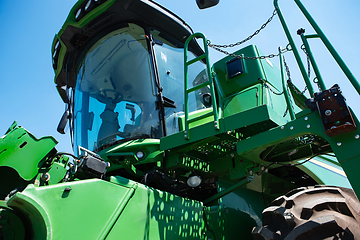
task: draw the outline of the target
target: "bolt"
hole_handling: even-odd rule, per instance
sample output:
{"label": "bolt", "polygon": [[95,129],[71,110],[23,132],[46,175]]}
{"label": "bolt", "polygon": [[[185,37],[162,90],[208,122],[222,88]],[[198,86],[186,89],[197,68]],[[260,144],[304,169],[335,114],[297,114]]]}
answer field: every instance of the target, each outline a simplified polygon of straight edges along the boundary
{"label": "bolt", "polygon": [[185,134],[187,134],[187,131],[184,131]]}
{"label": "bolt", "polygon": [[304,34],[305,33],[305,29],[301,28],[297,30],[297,34],[300,35]]}
{"label": "bolt", "polygon": [[185,138],[187,138],[187,135],[184,135]]}
{"label": "bolt", "polygon": [[359,139],[360,135],[359,137],[359,134],[356,134],[355,137],[355,139]]}
{"label": "bolt", "polygon": [[284,128],[284,126],[281,126],[282,131]]}
{"label": "bolt", "polygon": [[215,121],[213,122],[216,124],[219,122]]}
{"label": "bolt", "polygon": [[307,128],[310,128],[311,127],[309,123],[307,126]]}
{"label": "bolt", "polygon": [[43,173],[41,176],[41,180],[45,182],[48,182],[50,178],[50,174],[48,173]]}
{"label": "bolt", "polygon": [[291,125],[290,130],[293,130],[295,128],[292,126]]}
{"label": "bolt", "polygon": [[326,110],[325,113],[326,116],[330,116],[332,113],[332,111],[330,110]]}
{"label": "bolt", "polygon": [[218,125],[215,125],[215,128],[218,128]]}
{"label": "bolt", "polygon": [[308,119],[308,117],[305,117],[304,120],[307,121]]}
{"label": "bolt", "polygon": [[342,144],[341,142],[338,142],[337,145],[338,146],[340,147]]}

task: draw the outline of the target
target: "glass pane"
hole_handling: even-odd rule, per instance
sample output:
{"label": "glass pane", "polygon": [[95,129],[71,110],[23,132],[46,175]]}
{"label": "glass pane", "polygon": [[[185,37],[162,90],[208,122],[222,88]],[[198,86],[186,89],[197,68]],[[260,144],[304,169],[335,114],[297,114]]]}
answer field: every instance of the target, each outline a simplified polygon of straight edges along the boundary
{"label": "glass pane", "polygon": [[78,71],[77,82],[75,93],[74,117],[75,125],[74,135],[75,139],[75,148],[79,145],[93,151],[97,151],[109,146],[119,140],[124,140],[134,138],[160,138],[162,134],[159,119],[159,115],[155,108],[156,97],[154,93],[153,72],[151,67],[146,38],[143,29],[136,25],[129,23],[129,27],[123,28],[110,33],[105,36],[95,43],[86,54]]}
{"label": "glass pane", "polygon": [[[152,30],[152,34],[157,43],[154,47],[155,53],[161,85],[163,88],[163,95],[177,103],[177,108],[166,108],[165,112],[167,131],[168,135],[175,133],[179,131],[178,120],[179,116],[183,116],[185,108],[184,81],[184,52],[183,45],[179,44],[171,37],[156,30]],[[190,88],[207,81],[207,75],[205,70],[206,66],[203,62],[196,62],[189,67],[189,75],[188,79]],[[189,95],[189,109],[191,112],[212,106],[205,103],[203,99],[210,93],[208,86],[206,86]],[[190,59],[197,57],[191,52],[188,53]]]}

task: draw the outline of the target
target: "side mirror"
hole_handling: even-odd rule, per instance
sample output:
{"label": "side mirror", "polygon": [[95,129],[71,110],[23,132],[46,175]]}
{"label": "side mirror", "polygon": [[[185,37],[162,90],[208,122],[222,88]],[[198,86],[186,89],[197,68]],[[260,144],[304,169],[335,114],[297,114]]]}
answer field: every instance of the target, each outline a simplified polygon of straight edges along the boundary
{"label": "side mirror", "polygon": [[202,9],[203,9],[215,6],[216,5],[219,3],[219,0],[196,0],[196,2],[199,8]]}
{"label": "side mirror", "polygon": [[62,117],[58,126],[57,131],[62,134],[65,134],[65,128],[68,122],[68,120],[70,117],[70,111],[68,110],[66,111],[65,111]]}

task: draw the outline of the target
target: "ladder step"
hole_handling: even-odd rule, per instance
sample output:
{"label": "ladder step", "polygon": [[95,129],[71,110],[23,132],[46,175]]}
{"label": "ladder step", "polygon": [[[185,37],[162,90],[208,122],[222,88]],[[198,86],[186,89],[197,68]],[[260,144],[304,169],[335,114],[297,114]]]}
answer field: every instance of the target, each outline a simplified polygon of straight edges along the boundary
{"label": "ladder step", "polygon": [[188,124],[189,123],[194,122],[201,119],[211,116],[214,116],[214,113],[213,112],[209,112],[207,113],[202,115],[189,119],[187,119]]}
{"label": "ladder step", "polygon": [[204,87],[208,86],[210,83],[211,82],[207,81],[205,82],[200,84],[196,86],[186,90],[186,92],[187,94],[195,91]]}
{"label": "ladder step", "polygon": [[204,54],[191,60],[185,63],[187,66],[192,64],[205,58],[206,56],[206,54]]}

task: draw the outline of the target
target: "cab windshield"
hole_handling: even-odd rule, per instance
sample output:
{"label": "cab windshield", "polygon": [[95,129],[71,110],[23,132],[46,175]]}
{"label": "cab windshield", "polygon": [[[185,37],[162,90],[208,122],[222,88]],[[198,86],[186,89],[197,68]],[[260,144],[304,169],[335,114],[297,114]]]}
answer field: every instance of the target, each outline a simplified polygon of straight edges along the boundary
{"label": "cab windshield", "polygon": [[93,151],[98,151],[117,141],[128,138],[160,138],[162,134],[159,119],[159,114],[155,106],[157,91],[154,86],[153,75],[149,54],[147,40],[143,28],[130,23],[129,26],[112,32],[98,40],[87,52],[78,70],[74,101],[74,147],[81,146]]}
{"label": "cab windshield", "polygon": [[[104,36],[93,44],[86,53],[79,65],[74,97],[73,120],[74,146],[76,150],[78,146],[97,152],[122,141],[147,138],[158,139],[164,136],[164,127],[169,135],[178,132],[180,120],[184,115],[184,60],[183,45],[171,37],[155,29],[150,30],[151,38],[146,35],[144,29],[134,24],[128,24],[128,26],[114,31]],[[204,102],[205,96],[209,94],[209,89],[205,87],[188,95],[190,112],[210,107],[209,103]],[[196,62],[189,70],[189,87],[195,86],[207,80],[207,76],[204,70],[205,66],[202,62]],[[164,104],[164,109],[160,109],[161,105],[157,104],[159,93],[176,104],[169,106]],[[150,45],[150,38],[155,40]],[[197,56],[192,53],[188,53],[194,57]],[[152,45],[152,49],[147,49]]]}

